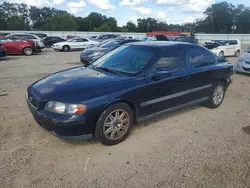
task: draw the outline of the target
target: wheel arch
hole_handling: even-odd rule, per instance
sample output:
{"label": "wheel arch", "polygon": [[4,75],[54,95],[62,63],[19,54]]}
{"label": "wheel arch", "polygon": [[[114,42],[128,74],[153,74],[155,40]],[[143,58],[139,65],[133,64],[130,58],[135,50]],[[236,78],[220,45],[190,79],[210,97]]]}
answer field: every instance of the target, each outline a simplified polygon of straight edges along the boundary
{"label": "wheel arch", "polygon": [[132,102],[128,100],[122,99],[118,99],[120,100],[116,100],[111,102],[105,106],[103,111],[102,112],[109,107],[114,104],[119,103],[124,103],[128,105],[131,109],[133,113],[133,118],[135,123],[137,122],[138,116],[138,107]]}

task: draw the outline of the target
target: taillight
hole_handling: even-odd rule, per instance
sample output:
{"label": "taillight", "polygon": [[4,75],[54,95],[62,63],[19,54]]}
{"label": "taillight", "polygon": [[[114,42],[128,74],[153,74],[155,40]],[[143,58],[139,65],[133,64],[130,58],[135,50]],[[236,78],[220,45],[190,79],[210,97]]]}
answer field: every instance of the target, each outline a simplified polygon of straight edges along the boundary
{"label": "taillight", "polygon": [[0,45],[0,49],[4,49],[4,45]]}

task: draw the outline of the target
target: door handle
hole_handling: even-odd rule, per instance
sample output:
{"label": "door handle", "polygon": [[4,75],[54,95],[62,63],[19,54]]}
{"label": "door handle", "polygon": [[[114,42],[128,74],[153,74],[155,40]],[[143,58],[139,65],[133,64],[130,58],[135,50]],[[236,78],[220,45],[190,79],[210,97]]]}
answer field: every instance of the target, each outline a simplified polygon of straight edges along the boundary
{"label": "door handle", "polygon": [[184,82],[189,80],[191,77],[191,75],[187,75],[189,76],[182,77],[177,80],[183,82]]}

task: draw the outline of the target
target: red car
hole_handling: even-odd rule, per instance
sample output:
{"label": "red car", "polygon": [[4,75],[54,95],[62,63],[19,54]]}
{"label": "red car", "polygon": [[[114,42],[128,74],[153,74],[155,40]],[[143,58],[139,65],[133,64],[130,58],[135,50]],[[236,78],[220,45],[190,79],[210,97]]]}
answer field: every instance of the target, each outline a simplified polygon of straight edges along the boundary
{"label": "red car", "polygon": [[3,37],[5,38],[0,38],[0,43],[3,43],[4,47],[7,51],[8,54],[23,54],[28,56],[32,55],[35,51],[37,51],[35,42],[30,40],[14,37]]}

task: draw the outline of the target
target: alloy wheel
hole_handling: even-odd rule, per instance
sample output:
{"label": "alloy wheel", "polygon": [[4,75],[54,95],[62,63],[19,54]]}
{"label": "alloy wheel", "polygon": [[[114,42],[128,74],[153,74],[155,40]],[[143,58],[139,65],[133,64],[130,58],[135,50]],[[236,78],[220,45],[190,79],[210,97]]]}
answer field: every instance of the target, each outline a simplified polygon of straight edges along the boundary
{"label": "alloy wheel", "polygon": [[130,119],[129,115],[125,110],[121,109],[117,109],[117,110],[112,111],[106,118],[104,122],[103,130],[105,137],[109,139],[110,140],[117,140],[124,136],[127,132],[129,127]]}
{"label": "alloy wheel", "polygon": [[213,95],[213,102],[215,105],[219,105],[222,101],[224,96],[224,87],[222,85],[218,85],[215,89]]}

